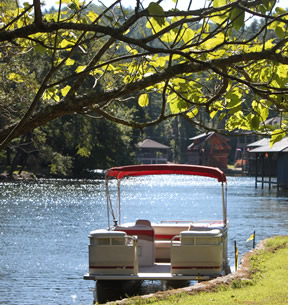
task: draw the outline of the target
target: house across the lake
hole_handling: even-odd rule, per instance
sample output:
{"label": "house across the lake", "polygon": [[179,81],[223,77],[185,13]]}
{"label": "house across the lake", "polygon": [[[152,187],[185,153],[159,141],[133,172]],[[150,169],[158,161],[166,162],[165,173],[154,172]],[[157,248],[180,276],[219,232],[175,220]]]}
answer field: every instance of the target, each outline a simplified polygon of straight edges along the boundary
{"label": "house across the lake", "polygon": [[166,164],[168,161],[168,152],[170,148],[170,147],[163,144],[157,142],[151,139],[146,139],[143,141],[138,143],[137,160],[139,164]]}
{"label": "house across the lake", "polygon": [[213,166],[218,167],[221,169],[227,169],[228,163],[228,157],[231,147],[228,143],[229,139],[225,137],[214,132],[209,132],[190,138],[192,142],[187,149],[187,155],[188,163],[198,165]]}

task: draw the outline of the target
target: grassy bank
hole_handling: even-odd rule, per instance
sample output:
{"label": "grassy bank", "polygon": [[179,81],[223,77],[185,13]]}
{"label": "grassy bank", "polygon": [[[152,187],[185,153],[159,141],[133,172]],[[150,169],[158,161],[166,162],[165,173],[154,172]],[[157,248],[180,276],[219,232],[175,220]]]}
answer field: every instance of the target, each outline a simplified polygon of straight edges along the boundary
{"label": "grassy bank", "polygon": [[138,305],[147,304],[155,304],[159,305],[174,304],[186,305],[195,304],[222,304],[240,304],[259,305],[267,304],[271,305],[284,304],[288,304],[288,285],[287,281],[288,265],[288,237],[277,237],[265,240],[265,248],[257,251],[246,260],[249,265],[250,278],[237,278],[229,282],[229,284],[223,284],[201,292],[197,291],[185,292],[166,292],[152,298],[133,298],[124,302],[124,304],[134,304]]}

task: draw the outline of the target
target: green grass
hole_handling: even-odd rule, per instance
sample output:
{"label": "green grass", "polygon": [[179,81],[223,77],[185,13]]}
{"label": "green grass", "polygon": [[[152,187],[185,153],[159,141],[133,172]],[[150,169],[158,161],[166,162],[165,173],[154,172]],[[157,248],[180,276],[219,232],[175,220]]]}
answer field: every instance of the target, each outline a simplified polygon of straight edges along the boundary
{"label": "green grass", "polygon": [[288,285],[287,281],[288,277],[288,237],[276,237],[265,242],[266,250],[261,250],[250,258],[250,262],[252,273],[252,280],[243,280],[239,279],[235,280],[228,286],[222,286],[218,287],[216,292],[202,292],[192,295],[185,293],[169,294],[169,292],[164,293],[160,300],[155,298],[143,299],[132,299],[124,304],[136,304],[134,305],[151,304],[163,305],[170,304],[188,305],[192,304],[201,305],[209,304],[213,305],[219,304],[223,305],[228,304],[267,305],[288,304]]}

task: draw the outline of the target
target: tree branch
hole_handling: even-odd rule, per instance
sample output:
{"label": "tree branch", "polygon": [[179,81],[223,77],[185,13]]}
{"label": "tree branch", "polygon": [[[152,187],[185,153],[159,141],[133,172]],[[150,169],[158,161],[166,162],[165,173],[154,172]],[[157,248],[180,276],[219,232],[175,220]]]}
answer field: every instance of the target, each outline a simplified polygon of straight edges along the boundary
{"label": "tree branch", "polygon": [[[229,79],[235,79],[235,77],[227,74],[219,70],[222,67],[226,67],[241,62],[247,62],[258,59],[274,59],[275,54],[270,50],[259,53],[248,53],[244,55],[234,55],[229,58],[218,59],[207,63],[201,63],[189,62],[169,67],[163,71],[144,78],[136,82],[128,84],[123,87],[117,88],[108,92],[94,93],[87,95],[66,98],[54,105],[47,106],[40,111],[31,116],[31,112],[30,110],[26,116],[24,121],[23,119],[21,125],[15,124],[0,132],[0,141],[2,142],[14,128],[13,137],[16,137],[59,117],[70,114],[82,112],[83,109],[92,105],[100,105],[109,101],[120,98],[139,91],[153,85],[174,77],[180,75],[204,71],[206,71],[214,67],[214,70],[220,75]],[[288,65],[288,58],[281,56],[281,60],[286,62]],[[244,84],[251,85],[248,81],[241,80]],[[146,125],[145,124],[140,125],[142,129]],[[219,69],[215,69],[218,65]],[[8,140],[4,142],[8,144]]]}

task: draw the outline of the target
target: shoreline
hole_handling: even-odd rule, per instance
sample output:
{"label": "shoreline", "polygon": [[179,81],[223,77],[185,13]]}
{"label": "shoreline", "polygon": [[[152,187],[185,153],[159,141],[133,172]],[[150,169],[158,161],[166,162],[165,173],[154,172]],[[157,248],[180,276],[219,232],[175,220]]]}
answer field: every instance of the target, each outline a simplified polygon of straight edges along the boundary
{"label": "shoreline", "polygon": [[125,305],[132,304],[133,300],[137,301],[142,300],[155,299],[161,301],[166,297],[181,293],[187,293],[191,295],[201,292],[210,292],[215,291],[218,287],[223,285],[228,286],[235,280],[247,281],[251,280],[252,271],[250,267],[250,257],[260,250],[265,250],[265,243],[269,237],[267,239],[260,241],[255,248],[246,253],[242,256],[240,264],[238,270],[225,276],[218,277],[214,279],[209,281],[205,281],[194,284],[196,285],[181,288],[164,291],[160,291],[146,295],[138,296],[127,298],[121,300],[113,301],[105,303],[107,305]]}

